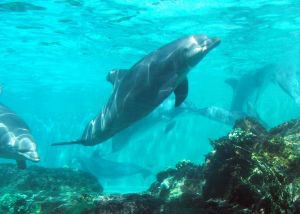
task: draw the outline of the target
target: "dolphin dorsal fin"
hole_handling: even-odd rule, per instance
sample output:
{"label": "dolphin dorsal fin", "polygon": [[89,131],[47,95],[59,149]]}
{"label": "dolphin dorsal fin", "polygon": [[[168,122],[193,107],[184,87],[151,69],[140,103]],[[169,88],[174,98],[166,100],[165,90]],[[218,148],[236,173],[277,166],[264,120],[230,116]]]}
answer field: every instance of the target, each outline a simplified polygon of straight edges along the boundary
{"label": "dolphin dorsal fin", "polygon": [[177,87],[174,91],[175,95],[175,107],[177,107],[181,105],[184,101],[186,98],[188,94],[188,81],[186,77]]}
{"label": "dolphin dorsal fin", "polygon": [[106,80],[109,82],[114,85],[118,84],[123,77],[124,77],[127,72],[128,74],[128,69],[115,69],[111,70],[108,74],[107,73]]}
{"label": "dolphin dorsal fin", "polygon": [[236,89],[236,88],[238,84],[238,79],[236,78],[229,78],[225,80],[226,83],[231,86],[233,90]]}

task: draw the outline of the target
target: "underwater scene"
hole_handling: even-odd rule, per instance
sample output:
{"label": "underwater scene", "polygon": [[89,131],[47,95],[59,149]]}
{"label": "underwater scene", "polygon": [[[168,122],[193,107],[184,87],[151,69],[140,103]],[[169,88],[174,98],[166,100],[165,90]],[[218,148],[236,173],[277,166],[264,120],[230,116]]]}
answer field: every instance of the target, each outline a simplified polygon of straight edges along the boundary
{"label": "underwater scene", "polygon": [[149,214],[168,213],[173,214],[300,213],[300,0],[251,1],[189,0],[51,0],[19,1],[1,0],[0,5],[0,207],[0,214],[60,214]]}

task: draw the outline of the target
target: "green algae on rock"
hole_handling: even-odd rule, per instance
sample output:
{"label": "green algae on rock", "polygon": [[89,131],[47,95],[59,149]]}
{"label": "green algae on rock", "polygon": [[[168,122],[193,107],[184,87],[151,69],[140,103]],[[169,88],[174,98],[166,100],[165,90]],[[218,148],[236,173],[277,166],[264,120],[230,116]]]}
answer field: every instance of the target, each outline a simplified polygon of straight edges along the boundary
{"label": "green algae on rock", "polygon": [[6,164],[0,165],[0,173],[5,179],[0,179],[0,213],[15,214],[32,213],[103,214],[158,214],[163,213],[180,214],[184,213],[191,214],[222,214],[279,213],[300,213],[300,151],[298,143],[300,127],[298,120],[292,120],[268,131],[256,121],[250,118],[246,118],[237,122],[231,132],[226,136],[212,142],[213,151],[206,156],[206,162],[202,165],[196,165],[188,161],[180,161],[175,168],[168,169],[157,174],[157,178],[148,191],[143,193],[106,195],[101,193],[102,189],[93,176],[68,169],[48,169],[37,167],[32,167],[24,171],[17,171],[13,165]]}
{"label": "green algae on rock", "polygon": [[51,169],[39,167],[31,167],[26,170],[21,170],[16,169],[15,165],[9,164],[0,164],[0,173],[2,177],[0,181],[0,213],[14,214],[35,213],[77,213],[87,207],[92,207],[94,198],[103,191],[96,178],[91,175],[84,172],[76,171],[69,169]]}
{"label": "green algae on rock", "polygon": [[[299,155],[299,149],[295,149],[295,144],[286,140],[283,135],[278,132],[278,128],[274,128],[273,131],[268,132],[258,123],[254,120],[248,118],[241,121],[238,121],[233,131],[226,137],[220,139],[212,143],[214,151],[207,156],[204,166],[204,170],[206,183],[204,187],[203,196],[206,200],[213,199],[221,199],[255,213],[298,213],[296,204],[298,203],[295,197],[295,192],[300,191],[295,186],[300,175]],[[280,128],[283,133],[290,133],[289,129],[296,126],[286,125]],[[293,185],[293,192],[290,190]],[[299,134],[295,131],[294,134]]]}
{"label": "green algae on rock", "polygon": [[168,201],[180,198],[183,194],[187,193],[194,194],[198,194],[202,192],[202,183],[198,181],[203,180],[202,171],[202,167],[194,164],[188,161],[181,161],[176,165],[176,169],[168,169],[159,173],[158,173],[156,182],[152,184],[149,190],[152,194]]}
{"label": "green algae on rock", "polygon": [[[182,162],[178,164],[185,167],[173,169],[169,169],[158,174],[156,182],[151,186],[150,191],[154,196],[162,198],[165,202],[163,206],[163,211],[172,211],[167,213],[180,213],[185,211],[189,213],[299,213],[300,203],[300,159],[299,146],[297,141],[300,128],[300,123],[296,121],[291,121],[284,124],[273,129],[269,132],[260,124],[255,120],[251,118],[246,118],[236,122],[233,130],[226,136],[212,142],[213,151],[207,155],[205,163],[200,167],[188,162]],[[192,188],[188,188],[190,184],[186,184],[187,175],[192,173]],[[185,189],[192,190],[186,194]],[[183,203],[184,200],[189,203]]]}

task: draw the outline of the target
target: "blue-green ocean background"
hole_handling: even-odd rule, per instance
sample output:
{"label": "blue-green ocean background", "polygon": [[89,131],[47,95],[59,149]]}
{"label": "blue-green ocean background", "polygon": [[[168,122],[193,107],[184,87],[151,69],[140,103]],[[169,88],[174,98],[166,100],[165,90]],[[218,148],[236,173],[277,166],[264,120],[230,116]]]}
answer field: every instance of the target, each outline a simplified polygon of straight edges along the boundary
{"label": "blue-green ocean background", "polygon": [[[85,126],[99,111],[110,95],[112,87],[106,80],[106,73],[113,68],[129,68],[143,56],[161,46],[186,34],[201,33],[220,38],[223,42],[205,57],[189,74],[189,92],[188,99],[200,107],[215,105],[229,109],[232,98],[232,89],[225,83],[225,79],[252,71],[268,63],[295,64],[299,63],[300,33],[300,0],[251,1],[191,0],[154,0],[150,1],[130,0],[40,0],[30,1],[23,1],[45,8],[41,10],[26,10],[12,11],[0,8],[0,82],[5,86],[0,101],[16,112],[28,123],[37,142],[41,160],[38,165],[48,167],[75,167],[72,160],[77,156],[89,156],[95,148],[106,151],[110,141],[95,147],[71,146],[67,147],[49,147],[51,143],[74,140],[80,138]],[[178,117],[176,127],[167,135],[163,133],[163,124],[158,125],[134,137],[129,145],[117,154],[107,154],[106,158],[115,161],[138,164],[151,170],[153,175],[144,180],[141,175],[111,179],[105,179],[101,181],[107,192],[127,192],[144,190],[154,181],[156,173],[169,167],[174,167],[177,162],[184,159],[199,163],[203,162],[206,154],[212,150],[208,139],[217,139],[230,131],[231,127],[199,116],[182,114]],[[293,100],[289,97],[275,84],[268,84],[259,99],[256,108],[263,120],[271,127],[300,115],[300,111]],[[0,4],[13,1],[2,0]]]}

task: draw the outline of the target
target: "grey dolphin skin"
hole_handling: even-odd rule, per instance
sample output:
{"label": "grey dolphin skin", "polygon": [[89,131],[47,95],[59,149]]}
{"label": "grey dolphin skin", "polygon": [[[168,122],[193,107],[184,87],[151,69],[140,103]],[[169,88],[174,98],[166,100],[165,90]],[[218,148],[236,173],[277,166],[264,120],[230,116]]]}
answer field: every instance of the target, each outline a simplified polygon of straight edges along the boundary
{"label": "grey dolphin skin", "polygon": [[200,115],[214,121],[227,125],[231,126],[235,124],[236,120],[238,120],[247,117],[252,117],[260,121],[266,128],[268,127],[266,123],[265,122],[261,120],[260,116],[252,104],[248,102],[246,106],[247,106],[246,110],[245,112],[231,111],[218,106],[198,107],[194,104],[190,102],[186,102],[185,112],[191,113],[196,115]]}
{"label": "grey dolphin skin", "polygon": [[0,158],[15,159],[17,163],[19,169],[26,169],[26,160],[37,162],[40,160],[39,155],[38,155],[35,142],[26,123],[13,112],[6,107],[0,103]]}
{"label": "grey dolphin skin", "polygon": [[238,112],[232,112],[220,107],[214,106],[208,106],[210,107],[199,108],[193,111],[195,113],[208,118],[215,121],[228,125],[234,125],[235,121],[242,118],[247,116],[246,113]]}
{"label": "grey dolphin skin", "polygon": [[206,54],[220,43],[220,40],[216,38],[210,38],[205,35],[195,34],[180,38],[162,47],[146,56],[139,61],[128,70],[125,69],[115,70],[109,74],[108,80],[114,83],[113,91],[108,101],[103,107],[99,115],[87,125],[82,138],[77,141],[62,143],[56,143],[51,145],[60,145],[81,144],[87,146],[92,146],[104,142],[119,132],[127,128],[137,121],[145,117],[164,101],[170,94],[174,92],[176,98],[175,105],[177,107],[184,101],[188,94],[188,84],[187,75],[189,71],[201,61]]}
{"label": "grey dolphin skin", "polygon": [[231,112],[244,112],[245,110],[244,108],[248,102],[250,97],[256,93],[256,97],[254,103],[254,105],[257,101],[266,82],[271,79],[275,66],[272,64],[267,64],[261,68],[251,72],[248,72],[240,77],[241,78],[230,78],[226,80],[226,84],[227,83],[232,87],[233,91],[233,97],[230,109]]}
{"label": "grey dolphin skin", "polygon": [[177,108],[168,108],[164,105],[160,105],[156,110],[149,115],[133,124],[132,126],[127,128],[128,129],[123,130],[112,137],[112,153],[117,152],[119,151],[129,144],[130,140],[137,134],[140,134],[146,131],[160,123],[164,123],[166,124],[164,132],[166,135],[175,125],[175,117],[187,110],[184,107],[184,105]]}
{"label": "grey dolphin skin", "polygon": [[121,150],[129,144],[131,139],[137,134],[140,134],[146,131],[160,123],[165,124],[164,134],[166,134],[172,130],[176,124],[176,117],[182,114],[186,114],[193,115],[202,116],[214,121],[230,126],[234,125],[236,121],[245,117],[253,117],[262,122],[267,129],[267,124],[262,121],[259,115],[254,108],[253,104],[247,103],[247,107],[245,112],[236,112],[225,109],[221,107],[216,106],[202,107],[198,107],[194,104],[190,102],[184,102],[180,107],[176,108],[166,108],[163,106],[161,106],[151,114],[134,124],[130,127],[120,132],[112,137],[112,153],[117,152]]}
{"label": "grey dolphin skin", "polygon": [[297,76],[297,69],[291,65],[286,65],[288,66],[280,67],[278,65],[275,74],[275,81],[283,91],[291,97],[300,108],[300,85]]}

